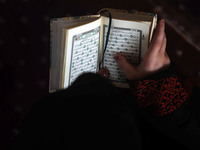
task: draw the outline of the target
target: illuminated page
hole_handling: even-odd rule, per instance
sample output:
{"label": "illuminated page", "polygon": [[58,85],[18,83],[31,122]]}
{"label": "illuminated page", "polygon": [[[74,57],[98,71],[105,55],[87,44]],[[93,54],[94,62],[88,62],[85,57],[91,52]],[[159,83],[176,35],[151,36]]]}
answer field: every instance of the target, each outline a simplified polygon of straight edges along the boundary
{"label": "illuminated page", "polygon": [[65,74],[65,78],[64,87],[66,87],[70,85],[75,81],[78,76],[86,72],[92,72],[96,73],[98,68],[99,47],[100,33],[100,20],[97,20],[97,21],[90,24],[79,27],[69,31],[68,34],[68,39],[66,39],[68,43],[66,50],[66,57]]}
{"label": "illuminated page", "polygon": [[78,35],[73,36],[73,48],[71,64],[70,73],[70,81],[69,79],[70,84],[73,83],[76,78],[81,74],[85,72],[92,72],[96,73],[98,64],[98,57],[99,39],[100,27],[99,27]]}
{"label": "illuminated page", "polygon": [[[114,19],[112,21],[112,26],[110,31],[110,35],[107,47],[102,64],[102,67],[107,68],[109,71],[109,78],[116,86],[121,87],[127,88],[128,86],[126,77],[123,74],[120,70],[115,60],[114,61],[114,56],[117,52],[118,53],[124,56],[128,61],[130,63],[133,65],[137,65],[143,57],[146,51],[148,46],[148,42],[149,32],[150,26],[149,25],[136,22],[118,20]],[[107,23],[107,19],[106,18],[103,27],[103,33],[104,39],[103,44],[105,44],[105,41],[107,33],[108,27]]]}
{"label": "illuminated page", "polygon": [[86,24],[96,20],[101,16],[98,15],[94,15],[90,16],[86,16],[74,17],[58,18],[55,18],[51,19],[50,28],[50,34],[51,42],[50,46],[51,48],[50,50],[51,56],[50,58],[51,64],[50,68],[49,91],[52,92],[64,87],[61,87],[62,79],[61,77],[63,69],[64,51],[64,40],[63,29],[65,28],[69,28],[73,26],[77,26],[81,24]]}

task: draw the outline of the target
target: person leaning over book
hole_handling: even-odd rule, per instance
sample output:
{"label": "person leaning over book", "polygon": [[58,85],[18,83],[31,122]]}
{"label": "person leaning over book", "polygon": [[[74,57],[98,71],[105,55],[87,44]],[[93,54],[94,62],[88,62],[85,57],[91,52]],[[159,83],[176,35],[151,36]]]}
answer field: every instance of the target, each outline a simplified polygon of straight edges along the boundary
{"label": "person leaning over book", "polygon": [[165,149],[173,148],[186,149],[199,149],[200,145],[199,106],[198,98],[193,97],[190,90],[185,89],[180,79],[170,66],[170,60],[165,50],[166,46],[165,22],[162,18],[159,22],[148,50],[141,64],[137,67],[130,65],[122,55],[117,54],[113,57],[117,62],[120,68],[130,82],[130,92],[126,92],[113,86],[105,77],[108,77],[108,70],[100,70],[99,74],[87,73],[80,76],[69,88],[50,94],[33,105],[29,115],[24,124],[13,148],[14,149],[27,149],[31,150],[40,149],[87,149]]}

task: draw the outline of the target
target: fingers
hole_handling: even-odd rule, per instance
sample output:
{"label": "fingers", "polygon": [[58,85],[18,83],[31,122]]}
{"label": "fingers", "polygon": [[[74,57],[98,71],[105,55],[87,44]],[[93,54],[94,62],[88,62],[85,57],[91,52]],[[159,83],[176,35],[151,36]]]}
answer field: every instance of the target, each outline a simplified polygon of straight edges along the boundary
{"label": "fingers", "polygon": [[128,79],[132,79],[135,78],[133,77],[137,75],[136,68],[129,63],[127,61],[123,56],[119,54],[115,54],[114,58],[116,61],[120,69],[126,77]]}
{"label": "fingers", "polygon": [[160,54],[156,56],[160,57],[161,61],[165,62],[162,64],[165,66],[169,66],[169,65],[171,62],[168,55],[166,51],[167,40],[165,32],[164,33],[164,34],[161,46],[158,54]]}
{"label": "fingers", "polygon": [[167,42],[166,33],[163,38],[162,44],[160,49],[159,53],[165,54],[166,52],[166,48]]}
{"label": "fingers", "polygon": [[165,61],[165,65],[168,66],[171,62],[169,57],[166,51],[167,39],[165,34],[163,40],[159,53],[161,56],[161,58],[162,56]]}
{"label": "fingers", "polygon": [[155,55],[154,56],[158,54],[162,46],[163,46],[164,48],[165,44],[163,44],[163,40],[167,40],[164,38],[166,38],[165,33],[165,20],[163,19],[162,18],[159,22],[154,34],[153,38],[149,47],[149,52],[147,52],[151,55]]}

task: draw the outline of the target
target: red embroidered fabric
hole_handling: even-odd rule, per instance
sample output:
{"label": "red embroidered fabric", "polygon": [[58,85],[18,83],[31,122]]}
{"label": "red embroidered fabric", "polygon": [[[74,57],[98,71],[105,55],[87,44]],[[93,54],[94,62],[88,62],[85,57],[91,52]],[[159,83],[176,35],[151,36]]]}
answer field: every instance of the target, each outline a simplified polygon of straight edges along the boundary
{"label": "red embroidered fabric", "polygon": [[178,109],[182,104],[187,102],[189,98],[191,93],[190,91],[185,89],[182,84],[179,78],[174,74],[175,75],[169,75],[171,76],[158,80],[150,80],[152,79],[139,81],[134,82],[130,82],[130,87],[136,96],[137,104],[138,102],[139,106],[151,112],[155,115],[157,116],[161,116],[169,114]]}

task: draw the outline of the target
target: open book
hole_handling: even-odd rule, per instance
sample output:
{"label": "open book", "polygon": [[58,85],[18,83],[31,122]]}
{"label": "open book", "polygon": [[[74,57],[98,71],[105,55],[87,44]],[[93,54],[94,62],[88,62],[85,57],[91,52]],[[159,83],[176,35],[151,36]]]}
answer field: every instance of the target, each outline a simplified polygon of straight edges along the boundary
{"label": "open book", "polygon": [[147,49],[152,36],[153,31],[156,25],[157,19],[156,15],[148,13],[143,13],[139,12],[129,13],[126,11],[111,9],[105,9],[109,11],[112,16],[112,21],[109,34],[110,34],[105,52],[104,51],[106,36],[108,34],[109,22],[109,18],[106,14],[76,17],[60,18],[56,18],[51,20],[51,56],[50,75],[50,79],[49,90],[53,91],[61,89],[66,88],[74,82],[78,76],[86,72],[91,72],[96,73],[101,68],[107,68],[109,71],[109,78],[116,86],[124,88],[128,87],[127,80],[118,67],[114,59],[114,56],[117,52],[126,57],[127,60],[134,65],[139,64],[145,53]]}

